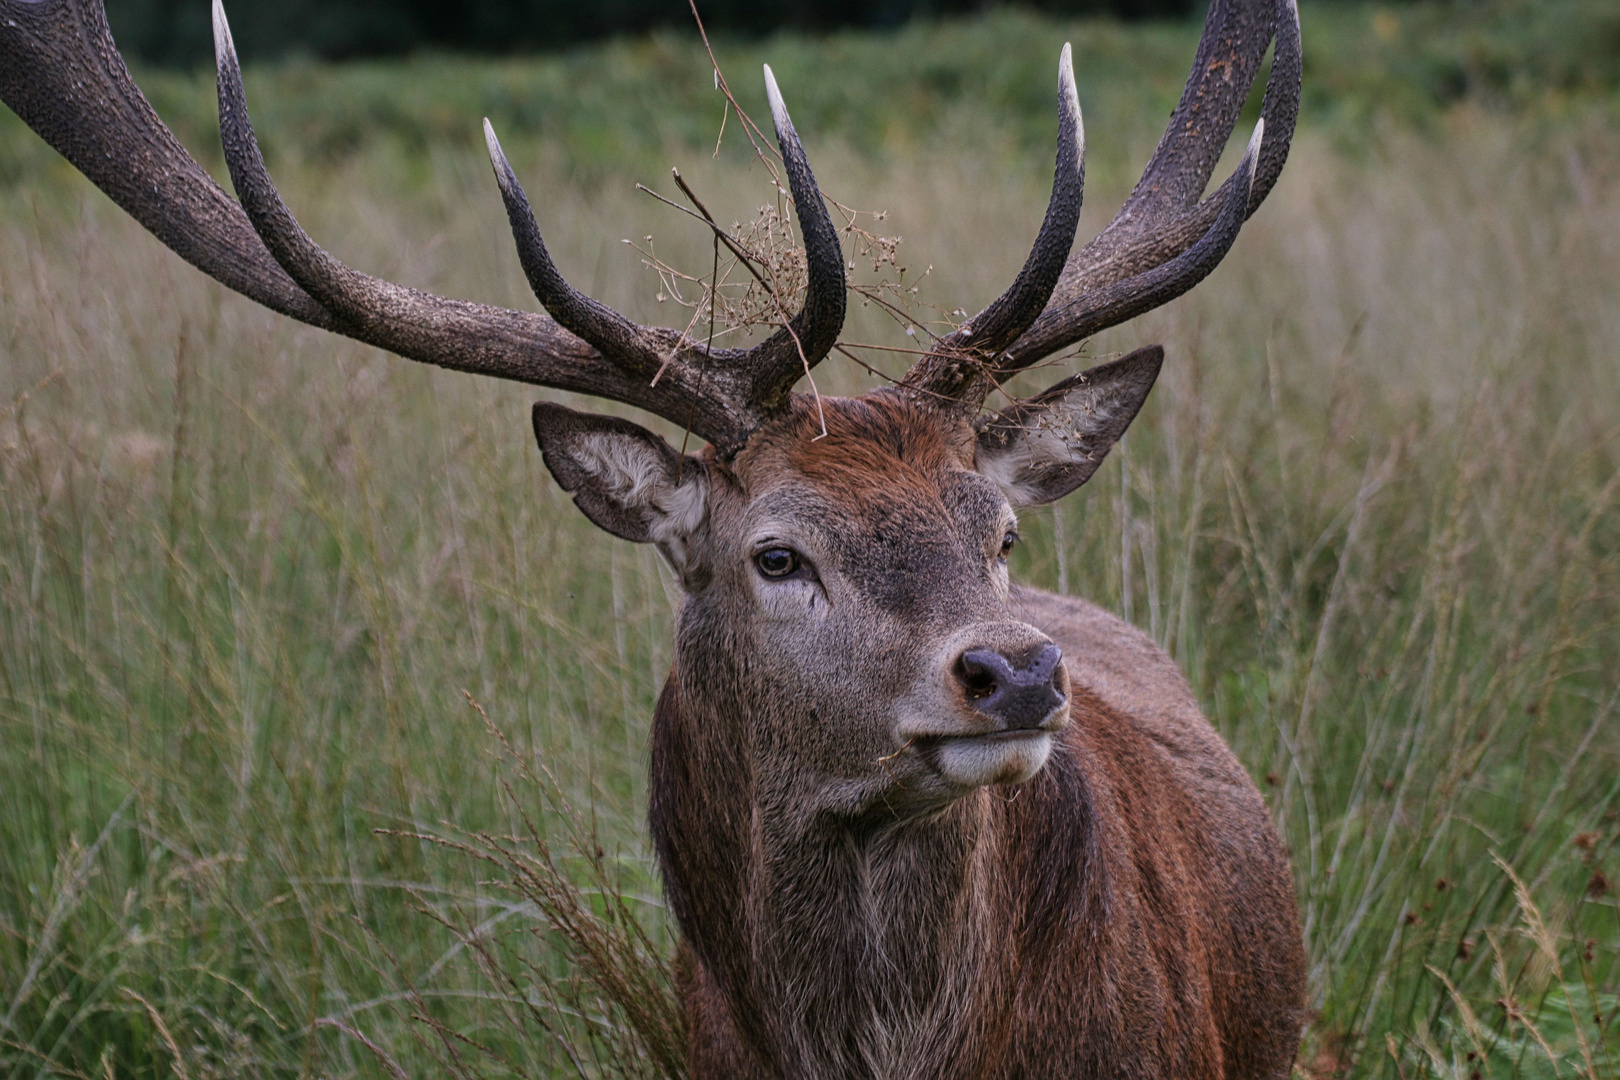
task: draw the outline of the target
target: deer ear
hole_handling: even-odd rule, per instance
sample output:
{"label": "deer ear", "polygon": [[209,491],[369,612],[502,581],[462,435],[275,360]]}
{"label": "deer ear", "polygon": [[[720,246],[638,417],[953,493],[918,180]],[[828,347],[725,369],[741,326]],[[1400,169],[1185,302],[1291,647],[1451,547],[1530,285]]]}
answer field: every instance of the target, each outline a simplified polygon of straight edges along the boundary
{"label": "deer ear", "polygon": [[574,497],[575,503],[594,524],[625,540],[657,543],[678,570],[683,566],[687,542],[703,521],[707,509],[708,473],[700,459],[682,456],[664,440],[636,424],[620,418],[579,412],[543,401],[533,406],[533,427],[547,467],[560,486]]}
{"label": "deer ear", "polygon": [[1155,344],[1060,382],[1037,396],[985,417],[979,422],[975,461],[977,470],[997,482],[1015,507],[1043,505],[1063,497],[1088,480],[1137,414],[1157,378],[1163,359],[1163,348]]}

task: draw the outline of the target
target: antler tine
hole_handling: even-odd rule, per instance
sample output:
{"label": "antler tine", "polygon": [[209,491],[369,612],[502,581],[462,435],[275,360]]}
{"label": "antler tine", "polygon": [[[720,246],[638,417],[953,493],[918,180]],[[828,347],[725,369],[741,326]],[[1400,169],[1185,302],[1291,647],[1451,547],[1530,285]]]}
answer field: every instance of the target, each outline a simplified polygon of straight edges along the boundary
{"label": "antler tine", "polygon": [[[1200,198],[1240,114],[1267,47],[1276,35],[1278,18],[1284,8],[1293,9],[1291,0],[1214,0],[1182,96],[1162,138],[1130,197],[1105,232],[1115,244],[1163,225],[1166,216],[1194,205]],[[1267,116],[1276,136],[1284,133],[1278,117]],[[1292,16],[1297,41],[1297,12]]]}
{"label": "antler tine", "polygon": [[[489,119],[483,120],[486,143],[517,248],[521,265],[536,297],[558,323],[579,336],[620,365],[649,376],[656,374],[661,362],[658,350],[648,332],[616,311],[571,287],[551,260],[521,184],[503,152]],[[674,349],[679,343],[665,343]]]}
{"label": "antler tine", "polygon": [[[1216,202],[1219,212],[1214,222],[1191,247],[1156,267],[1086,293],[1081,306],[1065,312],[1069,332],[1076,341],[1154,309],[1187,292],[1212,272],[1230,249],[1240,231],[1257,177],[1266,124],[1263,118],[1258,121],[1242,161],[1222,189],[1226,197]],[[1021,351],[1022,341],[1008,349],[997,366],[999,374],[1020,370],[1039,357]]]}
{"label": "antler tine", "polygon": [[1066,264],[1075,236],[1083,199],[1085,146],[1083,120],[1073,73],[1071,44],[1064,44],[1059,63],[1059,140],[1052,195],[1039,233],[1014,283],[986,308],[936,344],[910,371],[901,385],[911,388],[922,388],[936,400],[956,402],[969,411],[976,411],[991,386],[984,365],[1025,332],[1044,310]]}
{"label": "antler tine", "polygon": [[1262,148],[1246,215],[1252,216],[1275,185],[1286,163],[1297,120],[1302,84],[1302,45],[1297,0],[1279,0],[1275,31],[1275,48],[1272,65],[1262,100],[1261,114],[1271,129],[1271,138]]}
{"label": "antler tine", "polygon": [[278,264],[327,311],[358,327],[386,323],[375,306],[378,299],[396,299],[378,287],[386,284],[354,272],[330,256],[303,231],[281,199],[270,178],[248,116],[240,67],[221,0],[212,0],[212,24],[216,58],[219,122],[224,154],[236,193],[256,232]]}
{"label": "antler tine", "polygon": [[845,317],[847,296],[844,259],[838,236],[769,64],[763,70],[773,122],[806,252],[807,286],[803,308],[788,324],[749,351],[741,361],[752,377],[756,401],[772,412],[784,406],[793,384],[826,356],[835,345]]}

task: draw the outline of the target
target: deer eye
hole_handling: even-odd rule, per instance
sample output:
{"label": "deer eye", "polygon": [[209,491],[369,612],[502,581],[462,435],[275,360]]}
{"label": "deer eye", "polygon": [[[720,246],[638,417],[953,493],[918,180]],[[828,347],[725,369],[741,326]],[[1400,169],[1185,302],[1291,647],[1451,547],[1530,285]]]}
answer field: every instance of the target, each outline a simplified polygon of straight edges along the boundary
{"label": "deer eye", "polygon": [[797,553],[788,548],[771,548],[756,554],[754,562],[762,576],[772,579],[779,579],[789,577],[801,567],[801,561]]}
{"label": "deer eye", "polygon": [[1018,534],[1012,530],[1008,530],[1004,535],[999,554],[999,558],[1004,561],[1009,555],[1012,549],[1019,539]]}

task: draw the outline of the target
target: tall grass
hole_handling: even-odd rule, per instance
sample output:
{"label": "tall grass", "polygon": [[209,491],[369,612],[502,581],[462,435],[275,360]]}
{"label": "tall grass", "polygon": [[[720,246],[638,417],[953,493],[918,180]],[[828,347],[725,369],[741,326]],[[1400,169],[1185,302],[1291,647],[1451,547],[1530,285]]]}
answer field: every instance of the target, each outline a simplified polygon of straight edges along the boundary
{"label": "tall grass", "polygon": [[[673,942],[642,826],[648,716],[670,658],[671,590],[652,553],[596,533],[547,478],[526,432],[531,390],[424,369],[264,313],[202,280],[47,156],[13,158],[0,199],[0,1070],[6,1076],[661,1075],[681,1034],[666,1009]],[[1179,660],[1209,713],[1266,791],[1293,854],[1310,951],[1313,1018],[1300,1068],[1310,1076],[1619,1076],[1620,837],[1620,421],[1620,141],[1601,113],[1524,120],[1465,103],[1411,127],[1374,120],[1347,151],[1343,128],[1306,126],[1282,183],[1219,272],[1191,295],[1053,364],[1065,373],[1145,341],[1165,341],[1170,360],[1145,414],[1091,485],[1056,509],[1026,514],[1017,577],[1099,600],[1147,629]],[[929,137],[868,144],[867,117],[802,120],[824,186],[848,204],[884,209],[929,303],[976,309],[1013,277],[1040,215],[1052,151],[967,96],[930,119]],[[341,154],[309,154],[257,95],[287,201],[316,236],[355,266],[447,294],[531,307],[482,158],[460,140],[371,139]],[[583,168],[573,136],[541,126],[508,141],[560,263],[580,286],[645,321],[676,321],[623,239],[654,235],[660,256],[702,271],[707,239],[629,188],[675,162],[723,217],[748,218],[770,191],[739,154],[712,160],[678,125],[713,136],[694,106],[651,134],[586,124],[625,145]],[[1083,233],[1105,222],[1163,119],[1151,93],[1124,115],[1087,102],[1094,168]],[[855,310],[847,337],[891,346],[909,341],[871,308]],[[876,377],[835,356],[817,376],[823,392],[858,392]],[[1184,52],[1148,72],[1174,92]],[[321,88],[319,68],[271,75]]]}

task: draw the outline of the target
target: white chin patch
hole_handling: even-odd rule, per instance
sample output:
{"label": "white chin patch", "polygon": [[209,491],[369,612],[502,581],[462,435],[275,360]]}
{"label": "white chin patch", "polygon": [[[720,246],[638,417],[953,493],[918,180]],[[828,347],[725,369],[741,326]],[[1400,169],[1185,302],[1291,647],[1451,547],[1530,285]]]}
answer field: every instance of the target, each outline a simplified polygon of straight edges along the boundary
{"label": "white chin patch", "polygon": [[968,788],[997,784],[1015,784],[1031,779],[1045,764],[1051,751],[1052,735],[1046,732],[1033,731],[1025,734],[992,738],[966,737],[945,739],[937,748],[936,767],[941,776],[953,786]]}

